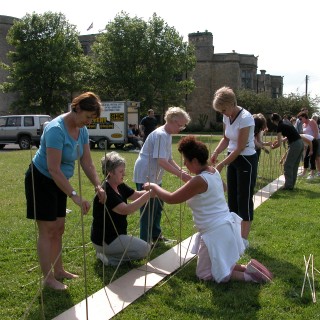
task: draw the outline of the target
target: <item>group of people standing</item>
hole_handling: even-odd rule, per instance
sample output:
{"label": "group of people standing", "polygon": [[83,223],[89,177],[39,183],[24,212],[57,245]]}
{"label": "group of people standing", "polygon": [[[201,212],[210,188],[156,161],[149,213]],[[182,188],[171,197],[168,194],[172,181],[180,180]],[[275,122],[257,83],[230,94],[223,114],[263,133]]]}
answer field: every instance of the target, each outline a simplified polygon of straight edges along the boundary
{"label": "group of people standing", "polygon": [[[78,159],[85,173],[93,185],[96,193],[93,205],[93,219],[91,231],[91,239],[99,259],[106,265],[115,265],[122,262],[145,258],[156,241],[166,241],[161,228],[161,220],[163,203],[180,203],[186,201],[192,210],[194,223],[198,231],[196,244],[193,251],[199,256],[196,273],[199,279],[225,282],[231,279],[261,283],[271,281],[273,274],[263,265],[254,258],[246,265],[236,263],[249,244],[248,238],[253,218],[253,195],[257,174],[258,157],[255,148],[254,117],[246,110],[237,105],[236,96],[231,88],[223,87],[216,91],[213,102],[213,108],[223,114],[224,131],[222,139],[210,156],[207,146],[193,136],[184,136],[177,146],[183,158],[183,162],[189,173],[176,163],[172,156],[172,135],[184,130],[191,120],[187,112],[180,107],[170,107],[164,117],[165,123],[151,132],[144,131],[145,140],[134,165],[134,179],[136,190],[124,183],[125,169],[125,160],[116,152],[107,153],[101,160],[101,166],[104,178],[101,184],[90,154],[88,133],[85,126],[100,114],[100,99],[93,93],[85,93],[74,99],[70,111],[56,118],[47,125],[41,138],[41,144],[26,174],[25,185],[26,191],[28,218],[36,220],[39,230],[38,253],[45,284],[55,289],[63,290],[68,287],[59,280],[63,278],[74,278],[78,276],[64,270],[61,257],[62,237],[64,231],[67,196],[80,206],[84,215],[90,210],[90,203],[80,197],[70,184],[69,179],[73,176],[75,161]],[[134,213],[140,208],[140,238],[127,236],[127,215]],[[176,191],[170,192],[162,188],[162,178],[165,170],[185,183]],[[220,172],[227,167],[227,184],[228,202],[226,202],[223,183]],[[219,160],[219,155],[227,148],[227,156]]]}

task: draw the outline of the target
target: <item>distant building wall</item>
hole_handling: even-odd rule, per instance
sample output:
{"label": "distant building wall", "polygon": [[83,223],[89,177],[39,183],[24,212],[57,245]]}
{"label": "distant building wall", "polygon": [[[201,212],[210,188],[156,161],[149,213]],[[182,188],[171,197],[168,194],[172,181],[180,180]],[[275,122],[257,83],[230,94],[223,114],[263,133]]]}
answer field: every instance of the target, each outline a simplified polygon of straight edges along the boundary
{"label": "distant building wall", "polygon": [[267,75],[264,71],[261,75],[257,75],[258,58],[251,54],[240,54],[234,51],[227,53],[214,54],[213,37],[211,32],[205,31],[206,32],[189,33],[189,43],[195,45],[195,52],[197,60],[196,67],[192,75],[195,81],[196,87],[194,91],[187,97],[186,104],[186,109],[190,114],[194,122],[197,122],[200,114],[208,114],[208,120],[206,127],[217,124],[217,115],[212,107],[212,103],[214,92],[219,88],[223,86],[228,86],[235,90],[243,88],[252,90],[256,92],[267,92],[272,97],[277,97],[282,95],[283,89],[283,82],[282,77]]}

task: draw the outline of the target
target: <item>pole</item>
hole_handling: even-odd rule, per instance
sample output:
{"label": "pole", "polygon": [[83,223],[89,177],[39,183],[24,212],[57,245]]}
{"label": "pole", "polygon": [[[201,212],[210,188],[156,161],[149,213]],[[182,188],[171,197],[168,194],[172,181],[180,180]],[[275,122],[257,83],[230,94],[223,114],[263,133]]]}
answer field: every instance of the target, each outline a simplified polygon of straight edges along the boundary
{"label": "pole", "polygon": [[308,94],[308,75],[306,75],[306,78],[305,83],[306,81],[305,95],[307,98]]}

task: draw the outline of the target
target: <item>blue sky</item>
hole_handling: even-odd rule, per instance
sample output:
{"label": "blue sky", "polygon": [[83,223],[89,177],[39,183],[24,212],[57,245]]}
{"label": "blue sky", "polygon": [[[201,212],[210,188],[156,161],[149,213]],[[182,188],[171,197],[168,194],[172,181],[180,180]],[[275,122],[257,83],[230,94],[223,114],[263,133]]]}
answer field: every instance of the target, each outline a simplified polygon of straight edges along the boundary
{"label": "blue sky", "polygon": [[[187,41],[188,33],[208,31],[213,34],[213,42],[215,53],[227,53],[233,50],[242,54],[253,54],[258,57],[258,74],[262,68],[269,74],[276,75],[284,77],[284,93],[287,94],[292,92],[304,94],[306,89],[306,75],[308,75],[308,91],[312,97],[320,96],[320,69],[318,44],[319,14],[316,5],[316,0],[292,1],[271,0],[267,1],[251,0],[238,0],[220,1],[210,0],[196,1],[164,0],[160,1],[140,0],[127,0],[107,1],[97,0],[72,2],[65,0],[9,0],[0,10],[0,15],[6,15],[21,18],[27,13],[42,13],[48,11],[64,13],[69,22],[75,25],[81,34],[96,33],[103,29],[108,22],[113,20],[116,14],[125,11],[132,17],[136,16],[148,20],[154,12],[163,19],[181,35]],[[86,31],[93,21],[93,27],[90,31]]]}

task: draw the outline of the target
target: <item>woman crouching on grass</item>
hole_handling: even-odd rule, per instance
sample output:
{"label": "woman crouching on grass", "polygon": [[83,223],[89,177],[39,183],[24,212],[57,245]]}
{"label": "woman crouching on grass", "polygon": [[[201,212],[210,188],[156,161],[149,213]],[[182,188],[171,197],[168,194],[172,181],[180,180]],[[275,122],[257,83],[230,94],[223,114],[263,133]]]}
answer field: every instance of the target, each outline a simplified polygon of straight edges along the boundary
{"label": "woman crouching on grass", "polygon": [[245,250],[241,235],[241,218],[236,214],[230,212],[227,204],[225,198],[222,179],[218,171],[214,168],[208,166],[208,162],[209,152],[205,144],[197,140],[192,136],[188,136],[181,139],[179,143],[178,150],[182,155],[186,166],[191,173],[196,174],[193,178],[177,190],[171,193],[162,188],[158,185],[153,183],[147,183],[143,186],[147,190],[153,190],[159,198],[168,203],[174,204],[186,201],[193,213],[193,219],[198,231],[195,251],[198,255],[198,259],[196,273],[197,277],[202,280],[212,280],[218,283],[222,282],[226,282],[230,280],[249,281],[261,283],[271,281],[272,275],[270,271],[263,265],[256,260],[252,259],[247,265],[236,264]]}

